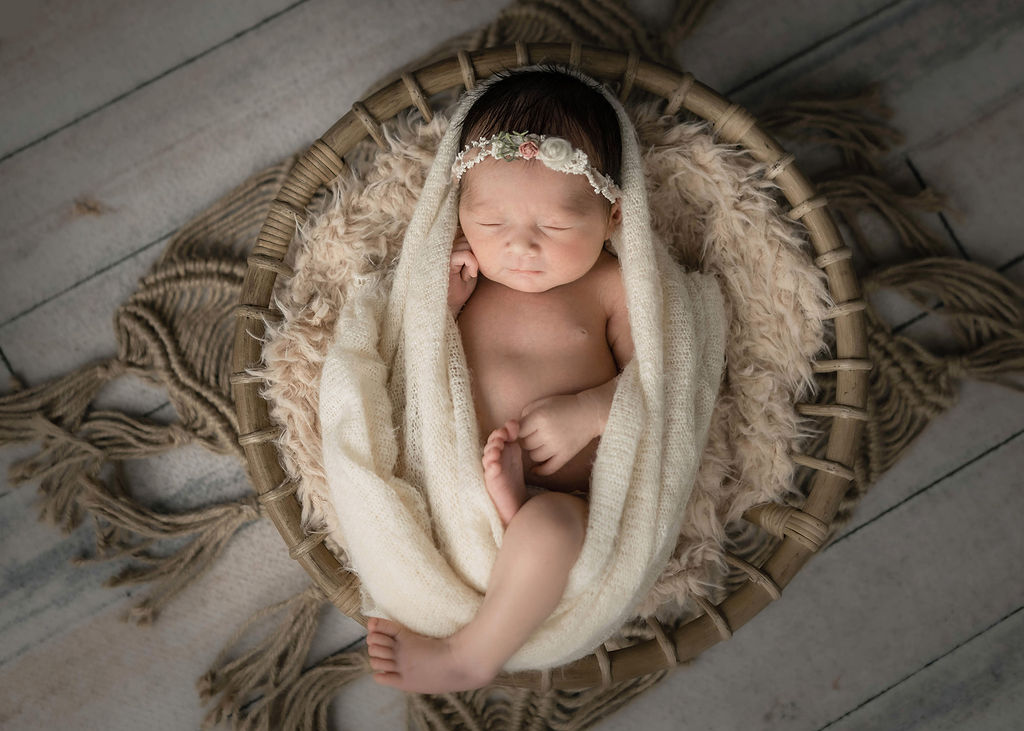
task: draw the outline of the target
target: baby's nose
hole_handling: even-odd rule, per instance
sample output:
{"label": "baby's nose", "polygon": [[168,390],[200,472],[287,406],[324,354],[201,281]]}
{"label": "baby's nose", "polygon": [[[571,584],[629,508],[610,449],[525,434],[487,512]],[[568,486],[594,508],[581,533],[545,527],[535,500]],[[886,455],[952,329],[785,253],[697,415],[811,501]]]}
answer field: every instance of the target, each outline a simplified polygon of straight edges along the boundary
{"label": "baby's nose", "polygon": [[519,254],[526,254],[534,252],[538,247],[535,238],[530,231],[523,230],[510,234],[508,242],[508,246],[512,253]]}

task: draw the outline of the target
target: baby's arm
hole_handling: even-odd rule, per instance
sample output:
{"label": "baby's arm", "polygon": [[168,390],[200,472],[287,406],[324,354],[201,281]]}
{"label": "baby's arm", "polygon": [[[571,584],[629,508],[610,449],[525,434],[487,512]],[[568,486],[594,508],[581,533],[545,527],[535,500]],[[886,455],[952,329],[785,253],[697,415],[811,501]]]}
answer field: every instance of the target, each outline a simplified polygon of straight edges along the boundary
{"label": "baby's arm", "polygon": [[[606,337],[613,354],[619,373],[633,359],[635,350],[632,338],[625,298],[625,291],[621,276],[615,266],[615,274],[602,289],[602,300],[608,314]],[[617,376],[605,383],[577,394],[599,418],[597,424],[599,428],[595,436],[600,436],[604,432],[618,380]]]}

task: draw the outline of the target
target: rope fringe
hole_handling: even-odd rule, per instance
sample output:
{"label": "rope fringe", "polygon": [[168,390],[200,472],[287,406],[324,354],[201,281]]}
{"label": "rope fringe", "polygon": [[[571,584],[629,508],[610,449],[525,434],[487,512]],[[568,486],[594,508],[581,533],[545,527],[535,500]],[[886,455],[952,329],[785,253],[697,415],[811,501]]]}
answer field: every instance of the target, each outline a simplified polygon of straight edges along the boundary
{"label": "rope fringe", "polygon": [[[930,313],[945,319],[958,344],[952,352],[941,352],[893,331],[870,305],[866,311],[869,359],[875,364],[870,375],[863,449],[855,465],[856,478],[831,528],[830,538],[848,521],[852,508],[870,485],[892,466],[934,417],[949,409],[956,401],[959,380],[968,378],[993,382],[1018,391],[1024,391],[1019,375],[1024,369],[1024,291],[998,273],[976,263],[950,257],[933,257],[881,268],[862,279],[866,292],[889,289],[903,294]],[[834,402],[834,380],[823,380],[817,403]],[[807,448],[808,454],[824,454],[826,436],[822,430]],[[799,484],[804,495],[810,487],[806,474]]]}
{"label": "rope fringe", "polygon": [[871,85],[848,96],[828,97],[820,96],[794,100],[761,112],[757,116],[760,125],[767,130],[808,143],[836,147],[841,154],[843,168],[875,173],[879,171],[877,159],[894,146],[903,142],[903,135],[881,120],[891,117],[892,111],[883,103],[879,85]]}
{"label": "rope fringe", "polygon": [[368,658],[364,651],[350,651],[331,656],[303,672],[295,682],[281,689],[275,699],[275,703],[280,704],[282,710],[278,720],[279,728],[301,731],[310,731],[329,728],[327,713],[332,700],[342,688],[353,680],[369,673],[370,669]]}
{"label": "rope fringe", "polygon": [[[299,677],[316,629],[320,610],[327,601],[323,594],[314,584],[305,590],[288,599],[269,606],[256,613],[239,628],[214,661],[209,671],[198,680],[197,690],[204,703],[219,695],[219,699],[204,719],[203,728],[209,728],[229,720],[235,730],[284,728],[275,717],[280,710],[277,695],[281,693],[315,693],[315,688],[298,689],[295,684]],[[283,615],[278,625],[267,633],[257,646],[233,660],[227,659],[235,647],[254,625],[273,615]],[[293,714],[302,714],[294,709]]]}
{"label": "rope fringe", "polygon": [[[106,551],[100,558],[106,560],[127,554],[149,566],[130,566],[106,582],[108,586],[145,583],[153,584],[145,598],[130,609],[124,618],[143,624],[151,623],[162,608],[210,567],[230,540],[242,526],[258,518],[259,512],[255,498],[211,506],[180,514],[161,514],[148,509],[132,500],[126,495],[113,495],[94,482],[84,500],[85,507],[98,519],[131,538],[118,540],[113,552]],[[177,550],[165,555],[150,554],[145,550],[160,540],[192,534],[193,539]]]}
{"label": "rope fringe", "polygon": [[949,246],[926,228],[914,214],[940,212],[946,208],[946,199],[931,189],[925,189],[914,195],[898,193],[889,183],[879,178],[861,172],[824,180],[818,183],[818,191],[827,197],[830,205],[836,214],[849,229],[858,248],[870,265],[878,264],[878,256],[870,242],[874,237],[865,233],[859,219],[864,212],[872,212],[880,216],[895,234],[902,249],[910,256],[941,256],[949,253]]}

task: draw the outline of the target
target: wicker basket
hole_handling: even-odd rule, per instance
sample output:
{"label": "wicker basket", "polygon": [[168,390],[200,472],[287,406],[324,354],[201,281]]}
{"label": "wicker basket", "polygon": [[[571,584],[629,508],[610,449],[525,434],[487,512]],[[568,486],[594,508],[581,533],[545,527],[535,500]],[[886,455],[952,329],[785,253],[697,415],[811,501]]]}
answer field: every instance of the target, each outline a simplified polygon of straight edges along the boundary
{"label": "wicker basket", "polygon": [[769,172],[791,205],[788,215],[806,226],[833,299],[836,341],[835,359],[815,362],[815,372],[836,372],[836,404],[797,404],[800,414],[832,418],[825,459],[793,454],[795,462],[816,471],[809,496],[801,509],[773,504],[754,506],[743,517],[784,540],[762,566],[756,568],[736,556],[726,556],[730,563],[747,574],[749,580],[717,606],[703,601],[704,614],[669,634],[654,620],[648,620],[656,639],[611,652],[603,650],[554,670],[499,675],[495,683],[543,690],[601,686],[670,668],[701,653],[745,624],[775,598],[820,546],[853,476],[851,468],[860,439],[867,389],[867,348],[861,291],[849,257],[822,197],[793,165],[793,160],[746,112],[686,74],[626,53],[569,44],[520,44],[465,53],[407,73],[355,105],[297,161],[273,202],[251,255],[239,305],[232,366],[232,381],[242,445],[260,501],[286,542],[291,557],[299,562],[326,596],[344,613],[361,622],[358,582],[323,544],[324,534],[305,535],[300,524],[301,507],[295,496],[296,485],[285,477],[274,441],[281,431],[270,422],[267,402],[259,395],[260,380],[245,371],[260,368],[264,317],[281,316],[268,307],[277,275],[289,271],[282,262],[295,233],[295,217],[304,218],[313,195],[347,168],[343,156],[368,134],[380,145],[384,144],[379,123],[414,105],[430,120],[429,96],[460,85],[469,88],[500,70],[544,61],[574,66],[600,81],[619,82],[623,101],[634,87],[666,99],[666,113],[673,114],[683,108],[711,122],[720,141],[741,145],[752,157],[770,165]]}

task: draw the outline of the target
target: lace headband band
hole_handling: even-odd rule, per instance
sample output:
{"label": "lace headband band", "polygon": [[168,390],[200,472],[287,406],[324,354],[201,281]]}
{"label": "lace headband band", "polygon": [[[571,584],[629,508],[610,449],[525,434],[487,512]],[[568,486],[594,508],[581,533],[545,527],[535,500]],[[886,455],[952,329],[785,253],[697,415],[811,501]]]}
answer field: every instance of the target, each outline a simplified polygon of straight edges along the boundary
{"label": "lace headband band", "polygon": [[488,157],[500,160],[511,161],[517,159],[537,159],[550,169],[568,174],[584,175],[596,193],[613,202],[622,196],[621,191],[610,177],[600,172],[591,165],[587,156],[582,150],[576,149],[567,139],[524,132],[500,132],[489,138],[481,138],[468,144],[456,157],[452,167],[452,174],[457,182],[467,170]]}

